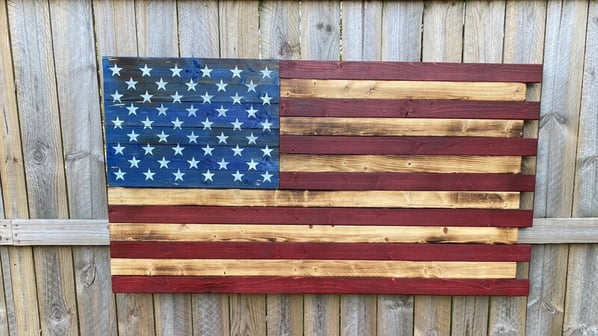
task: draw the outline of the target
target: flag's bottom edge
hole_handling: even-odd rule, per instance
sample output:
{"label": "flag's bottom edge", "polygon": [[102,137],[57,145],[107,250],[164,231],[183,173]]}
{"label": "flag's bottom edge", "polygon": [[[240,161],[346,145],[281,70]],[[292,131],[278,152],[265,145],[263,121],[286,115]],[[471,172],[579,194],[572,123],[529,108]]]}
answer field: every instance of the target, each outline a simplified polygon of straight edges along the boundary
{"label": "flag's bottom edge", "polygon": [[440,295],[461,296],[465,295],[494,296],[527,296],[529,292],[529,279],[441,279],[407,278],[364,278],[332,277],[266,277],[260,276],[240,277],[215,277],[171,276],[112,276],[113,293],[184,293],[239,294],[347,294],[412,295]]}

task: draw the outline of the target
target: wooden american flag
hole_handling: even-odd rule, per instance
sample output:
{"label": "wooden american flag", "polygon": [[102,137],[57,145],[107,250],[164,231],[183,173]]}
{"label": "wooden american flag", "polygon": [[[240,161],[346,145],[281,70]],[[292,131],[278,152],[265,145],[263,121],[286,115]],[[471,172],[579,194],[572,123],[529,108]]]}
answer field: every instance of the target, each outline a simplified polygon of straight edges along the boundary
{"label": "wooden american flag", "polygon": [[534,192],[535,175],[522,172],[522,158],[536,155],[537,139],[523,137],[524,122],[539,118],[539,102],[526,102],[526,84],[541,82],[541,65],[302,61],[177,58],[103,58],[104,99],[112,277],[114,292],[427,294],[432,295],[528,295],[528,280],[516,277],[517,263],[530,261],[530,246],[516,244],[518,228],[532,225],[532,210],[520,208],[521,192]]}

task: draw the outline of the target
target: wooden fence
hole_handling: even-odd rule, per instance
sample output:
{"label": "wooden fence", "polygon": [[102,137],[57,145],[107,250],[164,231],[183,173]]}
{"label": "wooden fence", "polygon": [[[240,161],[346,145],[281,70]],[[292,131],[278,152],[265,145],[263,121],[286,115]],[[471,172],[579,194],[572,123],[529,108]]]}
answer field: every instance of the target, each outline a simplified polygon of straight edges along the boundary
{"label": "wooden fence", "polygon": [[[398,2],[342,1],[243,1],[63,1],[1,0],[0,9],[0,219],[0,288],[0,335],[466,335],[598,335],[598,1],[402,1]],[[534,203],[536,220],[534,228],[521,230],[520,240],[534,244],[532,262],[518,270],[531,278],[530,297],[466,297],[318,295],[113,295],[110,284],[103,146],[101,130],[99,60],[102,55],[236,57],[259,58],[544,63],[544,81],[530,90],[530,98],[542,100],[541,120],[526,131],[539,133],[537,183]]]}

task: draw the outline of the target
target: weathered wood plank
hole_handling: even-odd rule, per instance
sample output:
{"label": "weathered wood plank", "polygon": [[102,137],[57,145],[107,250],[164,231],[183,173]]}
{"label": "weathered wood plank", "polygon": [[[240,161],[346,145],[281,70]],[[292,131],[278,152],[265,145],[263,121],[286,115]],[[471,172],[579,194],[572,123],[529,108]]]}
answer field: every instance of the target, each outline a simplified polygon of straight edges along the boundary
{"label": "weathered wood plank", "polygon": [[319,1],[315,2],[306,2],[301,4],[301,19],[300,23],[301,41],[301,58],[306,59],[337,60],[341,57],[340,42],[340,31],[341,15],[340,1]]}
{"label": "weathered wood plank", "polygon": [[199,336],[203,335],[226,336],[230,335],[229,308],[229,300],[227,295],[207,294],[194,294],[192,298],[193,324],[193,335]]}
{"label": "weathered wood plank", "polygon": [[209,1],[185,1],[177,2],[178,25],[179,45],[180,55],[183,57],[204,57],[217,58],[219,54],[218,8],[218,1],[211,0]]}
{"label": "weathered wood plank", "polygon": [[239,57],[250,58],[259,58],[260,49],[258,28],[259,24],[259,6],[258,2],[249,1],[245,2],[223,2],[219,3],[220,50],[220,57],[231,58]]}
{"label": "weathered wood plank", "polygon": [[282,79],[280,85],[280,91],[281,97],[296,98],[335,98],[340,99],[351,98],[362,99],[366,98],[371,99],[445,99],[507,101],[521,101],[525,99],[525,85],[521,83],[464,82],[405,81],[380,81],[330,80],[294,79]]}
{"label": "weathered wood plank", "polygon": [[[369,226],[365,228],[358,226],[346,226],[342,225],[328,226],[280,225],[240,225],[202,224],[185,224],[111,223],[110,234],[113,241],[224,241],[283,242],[332,242],[347,243],[352,242],[405,243],[440,242],[480,243],[484,244],[493,243],[515,243],[517,236],[517,228],[472,227],[468,228],[458,227],[438,227],[404,226],[397,227],[381,226]],[[277,233],[274,237],[271,232]]]}
{"label": "weathered wood plank", "polygon": [[262,57],[276,59],[295,59],[300,58],[301,54],[300,35],[300,2],[276,1],[262,1],[259,8],[260,16],[261,41],[260,45]]}
{"label": "weathered wood plank", "polygon": [[170,295],[154,295],[154,312],[156,323],[156,335],[172,336],[179,335],[192,335],[192,315],[191,296],[184,294],[172,294]]}
{"label": "weathered wood plank", "polygon": [[117,317],[119,333],[127,335],[146,335],[150,336],[155,335],[154,310],[153,297],[151,294],[116,294]]}
{"label": "weathered wood plank", "polygon": [[98,52],[98,62],[100,62],[102,56],[109,55],[130,56],[134,56],[138,55],[137,48],[137,37],[135,21],[135,3],[124,1],[108,1],[94,0],[93,5],[95,34]]}
{"label": "weathered wood plank", "polygon": [[340,305],[341,315],[340,319],[341,327],[341,335],[345,336],[376,335],[376,295],[342,295]]}
{"label": "weathered wood plank", "polygon": [[10,270],[8,256],[8,247],[0,247],[0,288],[4,293],[8,292],[11,294],[7,296],[4,295],[0,296],[0,333],[6,335],[10,335],[11,326],[14,329],[15,316],[14,315],[14,302],[12,302],[12,283],[10,274]]}
{"label": "weathered wood plank", "polygon": [[177,14],[176,2],[161,0],[155,1],[151,0],[141,0],[135,2],[135,18],[139,56],[179,56],[178,47]]}
{"label": "weathered wood plank", "polygon": [[[340,295],[322,294],[316,295],[304,295],[304,335],[319,335],[323,336],[330,335],[340,335]],[[338,282],[334,285],[338,287]]]}
{"label": "weathered wood plank", "polygon": [[461,62],[462,58],[463,38],[463,24],[464,2],[449,2],[435,1],[424,5],[423,22],[422,59],[425,62]]}
{"label": "weathered wood plank", "polygon": [[415,298],[414,309],[415,318],[414,321],[414,336],[427,335],[450,335],[451,311],[451,297],[418,296]]}
{"label": "weathered wood plank", "polygon": [[493,1],[489,2],[481,1],[472,1],[465,4],[465,9],[463,47],[463,62],[496,63],[502,63],[503,47],[505,16],[505,1]]}
{"label": "weathered wood plank", "polygon": [[246,294],[242,295],[230,295],[230,310],[231,318],[230,335],[266,335],[266,299],[265,295],[259,294]]}
{"label": "weathered wood plank", "polygon": [[269,294],[267,297],[267,319],[266,319],[268,335],[286,335],[295,336],[304,335],[303,330],[303,313],[304,315],[303,299],[303,295],[289,295],[285,294],[281,295],[275,295]]}
{"label": "weathered wood plank", "polygon": [[424,1],[410,1],[408,2],[387,2],[383,4],[382,23],[381,57],[383,60],[402,61],[421,61],[422,25],[424,6]]}
{"label": "weathered wood plank", "polygon": [[487,334],[489,299],[488,297],[461,296],[452,298],[451,331],[451,335],[483,335]]}
{"label": "weathered wood plank", "polygon": [[381,42],[383,38],[382,29],[382,10],[383,6],[382,2],[358,1],[343,3],[342,14],[342,56],[343,60],[356,60],[360,61],[369,60],[380,60],[382,48]]}

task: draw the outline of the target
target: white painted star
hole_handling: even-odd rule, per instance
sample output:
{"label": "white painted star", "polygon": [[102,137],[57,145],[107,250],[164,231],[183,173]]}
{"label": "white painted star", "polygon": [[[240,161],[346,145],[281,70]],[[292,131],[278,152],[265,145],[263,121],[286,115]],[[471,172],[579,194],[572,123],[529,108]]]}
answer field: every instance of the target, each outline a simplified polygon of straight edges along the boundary
{"label": "white painted star", "polygon": [[112,66],[114,67],[109,68],[112,72],[112,76],[116,75],[120,76],[120,72],[122,69],[122,67],[118,67],[118,66],[116,63]]}
{"label": "white painted star", "polygon": [[222,79],[219,81],[221,82],[214,84],[217,85],[218,89],[217,90],[218,92],[222,91],[226,92],[226,86],[228,86],[228,84],[224,83]]}
{"label": "white painted star", "polygon": [[203,100],[203,104],[207,103],[211,103],[211,98],[213,98],[213,95],[209,95],[207,91],[206,91],[204,95],[200,96]]}
{"label": "white painted star", "polygon": [[130,164],[130,168],[137,167],[135,168],[139,168],[138,164],[141,160],[136,159],[136,158],[134,155],[131,160],[128,160],[128,161]]}
{"label": "white painted star", "polygon": [[204,156],[212,156],[212,152],[214,149],[215,148],[211,148],[209,144],[205,144],[207,145],[201,149],[204,151]]}
{"label": "white painted star", "polygon": [[156,174],[154,173],[148,168],[149,169],[145,172],[142,173],[145,175],[145,179],[146,181],[148,180],[152,180],[153,182],[154,178],[153,180],[153,176]]}
{"label": "white painted star", "polygon": [[157,135],[159,138],[159,143],[162,142],[163,142],[167,143],[167,139],[169,135],[170,134],[165,134],[163,130],[162,130],[160,134],[157,134]]}
{"label": "white painted star", "polygon": [[241,100],[243,97],[244,96],[239,96],[237,91],[234,96],[230,96],[230,97],[233,101],[233,104],[241,104]]}
{"label": "white painted star", "polygon": [[120,145],[120,143],[117,143],[117,146],[115,146],[111,147],[115,150],[115,155],[119,154],[124,155],[124,153],[123,151],[125,147]]}
{"label": "white painted star", "polygon": [[173,124],[173,129],[181,129],[181,127],[183,123],[183,121],[180,121],[178,117],[173,121],[170,122]]}
{"label": "white painted star", "polygon": [[267,92],[266,92],[264,96],[259,98],[262,99],[263,102],[262,105],[267,105],[265,104],[271,105],[271,101],[273,97],[269,96]]}
{"label": "white painted star", "polygon": [[263,125],[261,126],[263,127],[263,131],[267,131],[265,130],[271,131],[270,127],[274,124],[270,123],[267,119],[265,122],[259,124]]}
{"label": "white painted star", "polygon": [[183,176],[186,174],[179,171],[181,170],[179,169],[178,168],[176,173],[171,173],[175,176],[175,180],[173,181],[181,180],[179,181],[183,181]]}
{"label": "white painted star", "polygon": [[196,143],[197,145],[197,140],[198,136],[195,135],[193,131],[190,135],[187,135],[187,136],[189,139],[189,143]]}
{"label": "white painted star", "polygon": [[153,150],[156,148],[152,146],[148,143],[146,146],[142,147],[144,150],[144,155],[153,155]]}
{"label": "white painted star", "polygon": [[230,71],[231,71],[233,75],[232,74],[232,78],[239,77],[237,78],[241,78],[240,73],[241,75],[242,70],[238,69],[237,65],[236,67],[235,65],[235,69],[231,69]]}
{"label": "white painted star", "polygon": [[256,117],[256,113],[260,111],[256,109],[255,110],[252,104],[249,110],[248,108],[246,111],[248,114],[248,118],[253,117],[255,118]]}
{"label": "white painted star", "polygon": [[206,64],[205,67],[202,69],[199,70],[202,72],[202,79],[203,77],[207,77],[211,78],[211,74],[210,74],[212,70],[213,69],[210,69]]}
{"label": "white painted star", "polygon": [[218,161],[219,169],[219,170],[223,170],[222,169],[226,170],[228,169],[227,165],[228,167],[229,162],[225,161],[223,157],[219,163]]}
{"label": "white painted star", "polygon": [[136,131],[132,130],[130,134],[129,132],[127,135],[129,138],[129,142],[135,142],[139,141],[137,139],[137,137],[140,135],[134,132]]}
{"label": "white painted star", "polygon": [[152,125],[154,121],[150,120],[149,121],[149,117],[146,117],[146,119],[140,122],[144,123],[142,124],[144,125],[144,129],[148,129],[146,128],[152,129]]}
{"label": "white painted star", "polygon": [[246,137],[248,140],[248,144],[256,144],[256,139],[257,141],[258,137],[254,136],[253,132],[249,135],[251,136],[246,136]]}
{"label": "white painted star", "polygon": [[124,121],[125,120],[120,120],[118,116],[117,117],[117,118],[113,120],[110,121],[114,124],[114,129],[118,128],[122,129],[122,125]]}
{"label": "white painted star", "polygon": [[271,178],[273,175],[274,174],[270,174],[267,170],[264,174],[261,174],[262,178],[263,178],[263,182],[272,182],[271,179]]}
{"label": "white painted star", "polygon": [[238,144],[237,143],[236,147],[231,149],[234,153],[233,156],[242,156],[242,152],[244,149],[245,148],[240,148]]}
{"label": "white painted star", "polygon": [[170,70],[172,73],[172,77],[181,77],[180,73],[183,69],[180,68],[179,69],[177,64],[176,63],[174,68],[170,68]]}
{"label": "white painted star", "polygon": [[131,76],[129,80],[125,82],[128,86],[127,89],[136,89],[136,85],[138,82],[133,80],[133,79]]}
{"label": "white painted star", "polygon": [[252,80],[247,84],[244,85],[248,87],[248,92],[256,92],[256,90],[255,90],[257,86],[258,85],[254,84]]}
{"label": "white painted star", "polygon": [[124,176],[126,173],[127,172],[122,172],[120,168],[119,169],[117,172],[113,172],[116,176],[115,180],[119,180],[119,179],[124,181]]}
{"label": "white painted star", "polygon": [[266,145],[265,148],[261,149],[260,149],[263,153],[263,157],[267,156],[271,157],[271,152],[274,150],[268,147],[270,146]]}
{"label": "white painted star", "polygon": [[134,106],[133,102],[132,104],[131,102],[130,106],[126,107],[126,108],[128,111],[128,115],[137,115],[136,110],[137,112],[138,107]]}
{"label": "white painted star", "polygon": [[240,173],[238,169],[236,172],[236,173],[231,174],[234,178],[233,182],[237,181],[242,182],[242,176],[243,178],[244,174]]}
{"label": "white painted star", "polygon": [[256,170],[257,168],[257,166],[259,162],[255,162],[253,158],[252,158],[250,162],[246,162],[246,163],[248,166],[248,170]]}
{"label": "white painted star", "polygon": [[213,129],[211,127],[211,125],[214,123],[208,120],[210,119],[206,118],[205,121],[201,122],[204,127],[203,130],[209,129],[209,130]]}
{"label": "white painted star", "polygon": [[168,159],[167,161],[163,155],[162,159],[157,161],[160,165],[159,169],[160,168],[167,168],[167,169],[169,168],[168,165],[170,162]]}
{"label": "white painted star", "polygon": [[146,92],[142,95],[140,95],[143,99],[144,104],[146,102],[152,103],[151,102],[151,98],[154,96],[150,94],[149,95],[148,91],[144,91]]}
{"label": "white painted star", "polygon": [[227,116],[226,114],[228,111],[228,109],[223,108],[223,105],[221,105],[220,108],[216,109],[216,110],[218,113],[218,117],[222,117],[221,116],[225,117]]}
{"label": "white painted star", "polygon": [[182,147],[178,144],[177,143],[176,147],[173,147],[172,150],[174,151],[174,155],[183,155],[182,151],[186,148]]}
{"label": "white painted star", "polygon": [[160,81],[154,83],[158,86],[157,90],[164,89],[162,90],[166,90],[166,84],[167,86],[168,82],[163,81],[163,78],[160,78]]}
{"label": "white painted star", "polygon": [[272,71],[268,69],[267,65],[264,70],[260,70],[261,74],[262,72],[262,76],[263,80],[265,78],[271,78],[271,75]]}
{"label": "white painted star", "polygon": [[119,90],[115,90],[115,93],[111,95],[113,99],[113,103],[117,102],[122,103],[120,98],[124,96],[117,91]]}
{"label": "white painted star", "polygon": [[196,113],[199,110],[193,107],[195,106],[191,105],[190,107],[185,110],[188,112],[188,117],[189,117],[193,115],[193,116],[197,116]]}
{"label": "white painted star", "polygon": [[195,159],[193,156],[191,160],[187,160],[187,161],[189,165],[189,169],[194,168],[198,169],[198,166],[197,165],[200,161],[195,160]]}
{"label": "white painted star", "polygon": [[215,174],[210,172],[209,168],[205,173],[202,173],[202,174],[204,177],[204,182],[211,181],[213,182],[213,177]]}
{"label": "white painted star", "polygon": [[238,118],[236,118],[235,122],[231,122],[231,123],[233,126],[233,131],[236,130],[242,130],[241,127],[243,124],[243,122],[239,122]]}
{"label": "white painted star", "polygon": [[222,133],[218,136],[215,137],[217,137],[219,141],[218,144],[225,143],[223,144],[227,144],[227,139],[230,137],[223,134],[225,133],[221,132]]}
{"label": "white painted star", "polygon": [[183,98],[183,95],[179,95],[177,90],[174,95],[170,95],[173,99],[173,103],[181,103],[181,98]]}
{"label": "white painted star", "polygon": [[195,82],[191,79],[190,79],[188,83],[184,83],[186,84],[188,88],[187,90],[189,91],[194,90],[192,91],[196,91],[196,89],[197,83]]}
{"label": "white painted star", "polygon": [[142,71],[142,77],[146,76],[151,77],[150,71],[154,69],[152,68],[148,68],[147,64],[145,64],[143,68],[140,68],[138,69]]}
{"label": "white painted star", "polygon": [[166,115],[164,116],[168,115],[166,113],[166,111],[169,109],[163,106],[165,105],[161,104],[160,107],[155,108],[158,110],[158,115]]}

